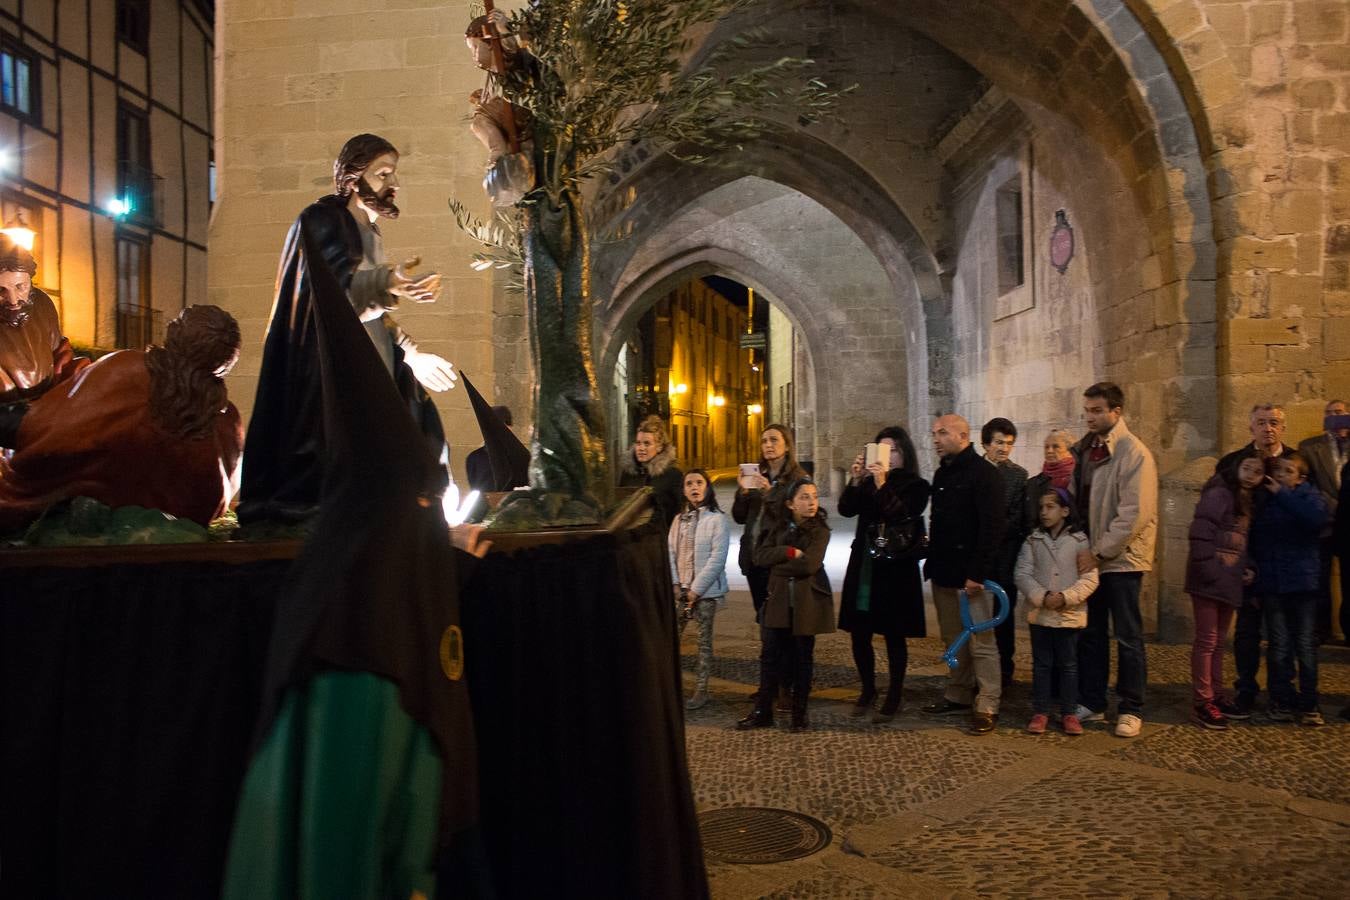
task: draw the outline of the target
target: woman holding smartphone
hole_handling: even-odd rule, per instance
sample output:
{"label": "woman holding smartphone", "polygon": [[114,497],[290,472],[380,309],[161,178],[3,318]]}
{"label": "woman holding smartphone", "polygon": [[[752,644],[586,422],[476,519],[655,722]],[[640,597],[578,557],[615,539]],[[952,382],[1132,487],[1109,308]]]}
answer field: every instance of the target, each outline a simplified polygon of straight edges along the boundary
{"label": "woman holding smartphone", "polygon": [[738,479],[738,488],[733,504],[732,515],[735,522],[745,526],[739,545],[738,563],[749,584],[757,620],[767,595],[769,573],[767,568],[754,566],[754,550],[760,536],[772,530],[772,526],[784,512],[787,488],[795,481],[809,477],[797,462],[794,439],[788,429],[780,424],[770,424],[764,429],[761,439],[761,457],[756,474],[743,473]]}
{"label": "woman holding smartphone", "polygon": [[[785,504],[788,488],[796,481],[809,477],[797,462],[794,439],[786,427],[777,423],[766,426],[761,435],[761,457],[755,473],[742,474],[738,479],[738,488],[732,507],[733,521],[744,526],[738,550],[738,564],[748,582],[757,622],[763,625],[763,608],[767,597],[770,574],[769,567],[755,565],[754,552],[761,536],[772,532],[779,518],[786,514]],[[772,648],[761,627],[760,668],[775,665]],[[776,698],[764,698],[764,703],[772,703]],[[785,679],[783,685],[790,684],[790,679]]]}
{"label": "woman holding smartphone", "polygon": [[[873,636],[880,633],[885,640],[888,664],[888,690],[880,708],[872,712],[872,722],[889,722],[900,709],[904,676],[907,668],[907,637],[926,637],[922,581],[919,568],[924,532],[922,514],[928,502],[930,486],[919,474],[913,443],[903,427],[893,426],[882,429],[874,439],[883,458],[869,462],[859,453],[850,468],[850,480],[840,496],[838,507],[841,516],[859,518],[843,587],[838,627],[851,633],[852,653],[863,688],[851,714],[862,717],[872,710],[877,697]],[[907,538],[916,542],[907,547],[899,546]]]}

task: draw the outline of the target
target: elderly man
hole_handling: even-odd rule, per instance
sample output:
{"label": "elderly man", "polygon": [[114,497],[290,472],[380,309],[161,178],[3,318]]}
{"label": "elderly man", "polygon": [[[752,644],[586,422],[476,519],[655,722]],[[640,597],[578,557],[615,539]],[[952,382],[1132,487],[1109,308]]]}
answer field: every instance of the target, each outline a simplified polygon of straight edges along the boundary
{"label": "elderly man", "polygon": [[1157,527],[1158,481],[1155,459],[1142,441],[1129,430],[1123,417],[1124,393],[1115,383],[1100,382],[1085,389],[1083,410],[1089,433],[1078,444],[1078,461],[1073,480],[1078,506],[1100,576],[1098,589],[1088,599],[1088,624],[1079,639],[1079,721],[1102,721],[1105,713],[1110,666],[1110,634],[1113,630],[1117,652],[1117,737],[1132,738],[1140,734],[1147,676],[1147,665],[1139,599],[1144,573],[1152,569]]}
{"label": "elderly man", "polygon": [[[1259,673],[1263,627],[1263,613],[1249,596],[1237,613],[1233,640],[1234,660],[1237,678],[1234,684],[1235,695],[1232,704],[1220,701],[1217,706],[1227,719],[1248,720],[1260,690],[1257,678]],[[1285,413],[1283,407],[1269,402],[1255,404],[1249,414],[1249,429],[1252,441],[1220,458],[1215,473],[1234,471],[1244,459],[1255,457],[1265,459],[1283,456],[1290,448],[1283,444],[1285,429]]]}
{"label": "elderly man", "polygon": [[12,434],[26,402],[40,396],[53,385],[70,377],[89,363],[88,359],[75,357],[68,339],[62,335],[57,310],[49,297],[31,284],[37,264],[29,252],[4,235],[0,235],[0,447],[13,445]]}
{"label": "elderly man", "polygon": [[364,133],[347,141],[334,164],[334,193],[306,207],[289,232],[278,275],[276,294],[247,441],[239,517],[244,522],[266,519],[301,522],[315,513],[326,460],[322,414],[322,383],[314,321],[311,277],[303,253],[303,232],[312,234],[390,376],[436,457],[446,460],[445,440],[437,411],[423,389],[442,391],[453,387],[456,375],[446,359],[422,351],[388,314],[402,299],[432,303],[440,293],[440,275],[411,276],[408,272],[419,261],[413,257],[396,266],[386,265],[378,220],[398,218],[398,151],[386,139]]}
{"label": "elderly man", "polygon": [[[991,577],[1008,515],[1004,487],[996,466],[977,454],[970,439],[970,426],[963,417],[948,414],[937,418],[932,427],[933,445],[941,461],[934,476],[930,512],[930,541],[924,576],[930,580],[943,641],[950,643],[963,631],[958,594],[964,589],[968,596],[971,618],[976,621],[992,619],[994,612],[993,596],[984,590],[984,581]],[[933,715],[960,714],[973,709],[970,730],[972,734],[987,734],[995,729],[1001,697],[1001,678],[998,648],[992,630],[976,633],[960,652],[957,668],[950,673],[943,699],[924,708],[924,712]]]}
{"label": "elderly man", "polygon": [[[1332,560],[1335,555],[1331,523],[1336,516],[1338,495],[1341,487],[1341,471],[1350,457],[1350,408],[1344,400],[1332,399],[1324,408],[1324,433],[1303,440],[1297,448],[1308,464],[1310,480],[1322,494],[1327,503],[1331,517],[1321,539],[1321,572],[1319,586],[1318,632],[1324,641],[1331,631],[1331,582]],[[1343,635],[1350,640],[1350,600],[1342,589],[1342,604],[1340,612],[1340,626]],[[1342,579],[1345,579],[1350,561],[1342,557],[1341,562]]]}
{"label": "elderly man", "polygon": [[1285,433],[1285,412],[1282,406],[1269,403],[1261,403],[1254,406],[1249,415],[1249,429],[1252,439],[1250,443],[1222,457],[1216,467],[1216,472],[1234,470],[1243,460],[1257,455],[1262,459],[1282,456],[1289,448],[1284,445],[1282,440]]}

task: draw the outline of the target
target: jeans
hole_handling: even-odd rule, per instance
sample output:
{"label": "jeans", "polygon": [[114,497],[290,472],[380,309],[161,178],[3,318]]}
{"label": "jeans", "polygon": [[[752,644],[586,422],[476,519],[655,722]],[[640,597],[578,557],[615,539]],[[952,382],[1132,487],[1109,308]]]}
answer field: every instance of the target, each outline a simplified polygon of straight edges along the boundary
{"label": "jeans", "polygon": [[770,707],[782,684],[792,684],[793,710],[799,712],[805,712],[813,675],[813,656],[815,635],[797,636],[789,628],[762,628],[762,639],[772,647],[772,655],[777,664],[767,666],[761,663],[760,681],[758,695],[761,699],[760,705]]}
{"label": "jeans", "polygon": [[[876,694],[875,672],[875,653],[873,643],[874,632],[855,625],[851,635],[852,656],[859,674],[863,696]],[[888,665],[888,700],[893,693],[897,699],[902,689],[908,658],[906,638],[901,634],[884,634]]]}
{"label": "jeans", "polygon": [[[1272,702],[1289,709],[1305,712],[1315,710],[1318,705],[1318,644],[1316,630],[1318,607],[1317,591],[1262,596],[1261,603],[1269,639],[1268,685]],[[1298,691],[1293,686],[1295,660],[1298,667]]]}
{"label": "jeans", "polygon": [[[950,671],[944,697],[951,702],[974,705],[974,711],[979,713],[998,714],[1001,697],[1001,681],[997,646],[993,631],[985,630],[974,634],[958,653],[958,668]],[[959,589],[933,585],[932,592],[938,616],[941,638],[948,646],[963,631],[959,603]],[[987,591],[981,591],[969,599],[971,621],[978,622],[992,618],[994,602],[992,594]]]}
{"label": "jeans", "polygon": [[[1263,613],[1258,604],[1253,598],[1247,597],[1237,612],[1233,645],[1237,678],[1233,686],[1237,694],[1254,698],[1261,691],[1256,677],[1260,669]],[[1267,657],[1268,681],[1270,654],[1268,650]]]}
{"label": "jeans", "polygon": [[1206,598],[1192,596],[1195,630],[1191,658],[1194,703],[1198,705],[1218,701],[1217,690],[1222,685],[1223,649],[1225,637],[1236,610],[1229,604]]}
{"label": "jeans", "polygon": [[1074,713],[1078,688],[1078,629],[1068,628],[1054,628],[1031,624],[1029,628],[1033,655],[1032,679],[1033,713],[1049,714],[1052,703],[1052,683],[1056,678],[1060,693],[1061,712],[1066,715]]}
{"label": "jeans", "polygon": [[1016,618],[1015,613],[1018,596],[1017,587],[1010,582],[1006,584],[999,580],[999,585],[1004,588],[1009,600],[1009,616],[994,629],[999,654],[1001,675],[1005,681],[1011,681],[1014,671],[1015,638],[1016,632]]}
{"label": "jeans", "polygon": [[1350,644],[1350,556],[1339,556],[1339,579],[1341,589],[1340,593],[1341,603],[1339,611],[1339,621],[1342,634],[1346,642]]}
{"label": "jeans", "polygon": [[1319,581],[1316,596],[1317,609],[1315,625],[1319,644],[1327,642],[1332,636],[1332,574],[1334,551],[1334,540],[1330,537],[1324,537],[1319,544]]}
{"label": "jeans", "polygon": [[1101,573],[1098,589],[1088,599],[1088,622],[1079,639],[1079,703],[1091,710],[1099,712],[1106,710],[1110,663],[1109,633],[1113,628],[1117,650],[1117,673],[1116,690],[1119,714],[1141,715],[1147,680],[1147,667],[1139,599],[1143,572]]}

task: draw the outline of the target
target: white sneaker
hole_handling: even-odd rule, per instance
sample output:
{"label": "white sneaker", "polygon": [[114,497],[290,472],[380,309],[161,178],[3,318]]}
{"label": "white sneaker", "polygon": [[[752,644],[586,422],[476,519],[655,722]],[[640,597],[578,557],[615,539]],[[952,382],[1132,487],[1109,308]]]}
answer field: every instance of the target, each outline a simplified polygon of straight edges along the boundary
{"label": "white sneaker", "polygon": [[1081,704],[1076,707],[1075,714],[1081,723],[1100,722],[1104,721],[1104,712],[1096,712]]}
{"label": "white sneaker", "polygon": [[1142,717],[1131,714],[1120,714],[1118,718],[1114,734],[1119,737],[1130,738],[1138,736],[1140,733],[1142,725]]}

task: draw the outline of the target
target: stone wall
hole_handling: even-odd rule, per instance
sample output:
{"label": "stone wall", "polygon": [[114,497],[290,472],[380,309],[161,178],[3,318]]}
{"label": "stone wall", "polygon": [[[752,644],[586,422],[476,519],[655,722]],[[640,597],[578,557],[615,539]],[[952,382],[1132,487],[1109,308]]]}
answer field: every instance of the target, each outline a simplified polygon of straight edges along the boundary
{"label": "stone wall", "polygon": [[[375,9],[365,0],[228,0],[218,6],[217,94],[219,198],[209,232],[209,300],[232,311],[241,323],[246,343],[229,389],[246,417],[251,409],[281,247],[290,224],[307,204],[332,190],[332,163],[345,139],[363,131],[381,134],[400,148],[401,217],[384,225],[386,252],[392,261],[420,255],[423,269],[444,273],[444,292],[438,304],[404,308],[394,315],[423,349],[445,356],[467,375],[490,402],[512,405],[517,422],[529,422],[528,390],[497,391],[497,373],[529,371],[520,298],[506,294],[491,273],[473,272],[468,265],[474,247],[456,228],[446,206],[448,197],[459,197],[481,216],[489,210],[480,185],[486,154],[467,129],[468,94],[483,83],[482,73],[473,67],[463,43],[468,5],[395,0]],[[454,468],[461,478],[463,456],[480,442],[464,390],[455,390],[436,397],[451,443]]]}

